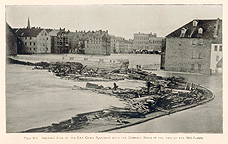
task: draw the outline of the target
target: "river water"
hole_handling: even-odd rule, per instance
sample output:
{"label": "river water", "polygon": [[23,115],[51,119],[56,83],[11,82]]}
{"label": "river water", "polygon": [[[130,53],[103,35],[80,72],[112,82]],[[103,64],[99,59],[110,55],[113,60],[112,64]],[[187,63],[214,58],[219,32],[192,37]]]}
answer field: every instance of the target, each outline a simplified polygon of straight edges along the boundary
{"label": "river water", "polygon": [[[123,102],[114,97],[109,96],[87,91],[76,90],[72,90],[74,84],[84,86],[86,83],[77,83],[70,80],[65,80],[57,78],[47,71],[41,70],[32,70],[31,66],[18,65],[14,64],[6,64],[6,131],[9,133],[17,132],[31,128],[49,125],[54,122],[68,119],[77,114],[80,113],[98,110],[106,108],[112,105],[121,107],[124,106]],[[158,71],[157,74],[164,76],[181,76],[185,77],[187,81],[197,83],[211,89],[215,95],[215,99],[203,105],[197,106],[197,107],[159,118],[144,123],[114,131],[112,132],[149,132],[174,133],[178,132],[185,133],[190,133],[194,132],[199,133],[222,133],[223,122],[222,90],[223,85],[222,82],[222,75],[204,75],[172,73]],[[138,88],[145,83],[138,81],[121,81],[117,83],[119,87],[126,88]],[[103,82],[102,85],[111,86],[114,84]],[[125,55],[121,57],[129,57]],[[131,60],[130,63],[134,63]]]}
{"label": "river water", "polygon": [[31,128],[49,125],[54,122],[68,119],[77,114],[80,113],[99,110],[106,108],[110,106],[119,106],[121,107],[125,105],[120,101],[117,98],[92,92],[79,90],[72,90],[73,86],[75,82],[68,80],[59,79],[54,76],[50,73],[46,71],[42,70],[32,70],[33,67],[13,64],[7,64],[6,67],[6,128],[7,132],[17,132]]}

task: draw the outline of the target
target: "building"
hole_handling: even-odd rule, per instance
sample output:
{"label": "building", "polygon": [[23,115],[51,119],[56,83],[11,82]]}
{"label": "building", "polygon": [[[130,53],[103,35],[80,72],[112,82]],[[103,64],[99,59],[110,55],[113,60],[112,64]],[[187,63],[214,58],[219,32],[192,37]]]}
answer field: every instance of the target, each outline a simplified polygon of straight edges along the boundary
{"label": "building", "polygon": [[166,43],[165,54],[164,59],[165,57],[164,64],[165,70],[171,71],[186,72],[196,73],[209,74],[218,71],[218,62],[221,68],[222,54],[223,49],[222,46],[222,19],[200,20],[196,19],[179,28],[166,36]]}
{"label": "building", "polygon": [[53,30],[49,32],[49,34],[51,38],[51,53],[61,54],[62,53],[69,53],[70,49],[69,51],[69,42],[68,35],[69,31],[65,31],[65,28],[63,29],[60,28],[59,30]]}
{"label": "building", "polygon": [[118,36],[111,35],[110,38],[111,36],[111,53],[133,53],[133,40],[129,39],[130,40],[126,40],[125,38]]}
{"label": "building", "polygon": [[116,43],[117,41],[115,36],[114,35],[110,35],[111,41],[111,51],[110,49],[111,54],[117,53],[116,52]]}
{"label": "building", "polygon": [[85,54],[90,55],[110,55],[111,53],[111,38],[108,34],[108,31],[104,31],[100,30],[98,31],[94,31],[90,32],[90,31],[86,33],[86,40],[84,41],[85,47]]}
{"label": "building", "polygon": [[45,29],[37,28],[33,27],[29,29],[27,28],[18,29],[16,30],[17,42],[18,50],[18,54],[27,54],[44,53],[51,53],[51,39],[49,35],[46,31]]}
{"label": "building", "polygon": [[60,30],[53,30],[49,32],[49,33],[51,40],[51,53],[58,53],[59,51],[57,47],[57,35],[59,31]]}
{"label": "building", "polygon": [[77,31],[77,30],[74,32],[70,32],[68,33],[69,43],[69,53],[84,54],[85,54],[85,44],[84,44],[87,37],[86,32],[84,31]]}
{"label": "building", "polygon": [[6,56],[18,55],[17,54],[17,39],[15,34],[13,30],[9,25],[10,24],[6,23]]}
{"label": "building", "polygon": [[116,39],[116,53],[123,53],[121,54],[133,53],[133,41],[131,40],[122,39],[118,39],[117,41]]}
{"label": "building", "polygon": [[154,33],[147,34],[141,33],[140,32],[135,34],[134,35],[133,47],[134,51],[140,51],[144,50],[151,51],[161,51],[162,44],[162,40],[165,38],[159,37],[158,38],[156,33],[152,34]]}
{"label": "building", "polygon": [[30,23],[28,18],[28,24],[27,28],[24,28],[14,29],[15,32],[17,37],[17,48],[18,54],[24,54],[47,53],[51,53],[51,40],[50,36],[45,29],[39,28],[41,27],[34,27],[30,28]]}

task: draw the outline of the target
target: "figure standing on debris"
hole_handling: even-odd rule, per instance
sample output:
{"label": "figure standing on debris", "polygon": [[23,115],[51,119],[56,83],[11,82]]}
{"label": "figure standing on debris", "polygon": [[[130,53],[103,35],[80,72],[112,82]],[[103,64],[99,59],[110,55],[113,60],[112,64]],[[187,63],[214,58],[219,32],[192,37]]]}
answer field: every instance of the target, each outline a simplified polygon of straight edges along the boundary
{"label": "figure standing on debris", "polygon": [[149,81],[146,82],[147,90],[147,94],[149,95],[151,84],[151,82]]}
{"label": "figure standing on debris", "polygon": [[113,89],[116,90],[118,87],[116,83],[114,81],[114,85]]}

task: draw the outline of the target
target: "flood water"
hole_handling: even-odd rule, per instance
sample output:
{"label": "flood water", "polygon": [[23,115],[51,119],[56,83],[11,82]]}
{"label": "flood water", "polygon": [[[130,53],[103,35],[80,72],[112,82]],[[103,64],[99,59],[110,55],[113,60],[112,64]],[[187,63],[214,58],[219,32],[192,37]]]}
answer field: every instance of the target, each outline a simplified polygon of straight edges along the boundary
{"label": "flood water", "polygon": [[42,70],[32,70],[33,67],[29,66],[20,65],[12,64],[7,64],[6,67],[6,128],[7,132],[17,132],[31,128],[50,125],[55,122],[68,119],[77,114],[85,112],[100,110],[106,108],[110,106],[124,106],[122,102],[117,99],[117,98],[92,92],[79,90],[72,90],[74,83],[73,81],[60,79],[57,78],[50,73],[46,71]]}

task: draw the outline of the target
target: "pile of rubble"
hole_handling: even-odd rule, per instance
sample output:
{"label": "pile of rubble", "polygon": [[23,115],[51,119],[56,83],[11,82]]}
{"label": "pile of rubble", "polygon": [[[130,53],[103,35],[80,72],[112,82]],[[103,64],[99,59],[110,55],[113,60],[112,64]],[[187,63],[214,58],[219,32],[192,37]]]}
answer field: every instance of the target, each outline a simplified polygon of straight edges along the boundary
{"label": "pile of rubble", "polygon": [[60,62],[50,63],[44,62],[40,62],[38,63],[32,64],[36,67],[33,68],[33,70],[37,69],[44,70],[48,70],[48,71],[53,73],[56,76],[60,77],[60,78],[77,80],[82,81],[99,81],[118,80],[124,80],[126,77],[126,75],[118,73],[114,73],[113,71],[109,71],[104,69],[95,68],[97,69],[89,68],[87,66],[83,66],[81,63],[75,62]]}

